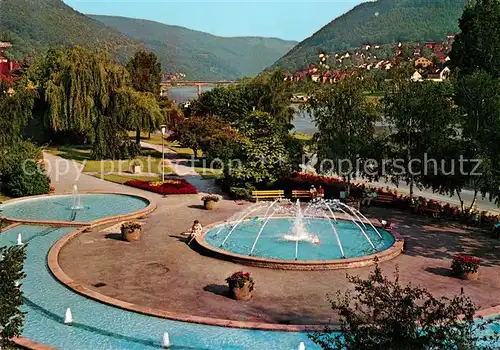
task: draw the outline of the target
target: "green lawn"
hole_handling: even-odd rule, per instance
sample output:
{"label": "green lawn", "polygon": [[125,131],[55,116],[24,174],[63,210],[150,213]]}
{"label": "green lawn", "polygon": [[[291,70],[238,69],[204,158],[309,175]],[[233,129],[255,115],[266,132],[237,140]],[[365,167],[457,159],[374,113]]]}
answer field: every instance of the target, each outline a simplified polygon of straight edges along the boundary
{"label": "green lawn", "polygon": [[205,179],[217,179],[221,177],[222,175],[222,170],[220,169],[212,169],[208,168],[204,169],[203,167],[194,167],[194,170]]}
{"label": "green lawn", "polygon": [[[83,171],[85,173],[114,173],[129,172],[131,163],[133,160],[108,160],[98,161],[90,159],[91,150],[87,147],[75,146],[62,146],[64,147],[46,149],[47,152],[61,157],[67,159],[74,160],[85,164]],[[135,160],[140,162],[143,172],[154,173],[161,173],[162,156],[160,152],[153,150],[148,150],[146,149],[141,152],[141,156],[137,157]],[[165,173],[171,174],[172,170],[167,167],[164,168]]]}
{"label": "green lawn", "polygon": [[307,141],[312,140],[313,136],[309,134],[299,133],[293,133],[293,137],[294,137],[299,140],[303,141]]}
{"label": "green lawn", "polygon": [[133,180],[148,181],[160,181],[161,179],[160,175],[156,176],[149,176],[131,175],[107,174],[93,174],[94,177],[104,179],[104,180],[120,184],[124,184],[125,182]]}

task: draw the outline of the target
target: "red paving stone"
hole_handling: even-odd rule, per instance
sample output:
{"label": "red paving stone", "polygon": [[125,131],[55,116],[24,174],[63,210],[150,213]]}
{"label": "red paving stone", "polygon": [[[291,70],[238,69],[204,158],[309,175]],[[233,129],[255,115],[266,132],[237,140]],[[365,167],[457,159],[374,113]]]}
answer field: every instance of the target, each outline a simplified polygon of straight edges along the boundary
{"label": "red paving stone", "polygon": [[[174,196],[158,200],[158,209],[143,220],[145,224],[142,241],[134,243],[121,242],[116,234],[110,234],[102,231],[106,226],[93,229],[70,241],[62,250],[59,257],[60,266],[70,278],[104,295],[142,306],[172,312],[237,321],[285,324],[315,324],[328,322],[333,315],[325,295],[347,290],[346,273],[355,274],[365,277],[372,271],[370,267],[345,270],[321,271],[285,271],[243,266],[201,255],[187,246],[181,233],[189,229],[194,219],[198,219],[205,225],[228,218],[249,204],[223,200],[217,211],[207,211],[200,208],[199,196]],[[407,243],[407,251],[395,259],[380,264],[385,274],[392,274],[396,265],[400,268],[400,281],[424,286],[436,296],[453,296],[462,290],[474,300],[479,309],[485,309],[500,304],[500,255],[499,251],[500,241],[488,238],[485,234],[468,230],[452,223],[379,208],[371,208],[367,210],[367,217],[388,217],[395,223],[397,232],[403,236]],[[256,282],[254,297],[249,302],[238,302],[228,298],[224,278],[238,270],[251,271]],[[457,252],[480,256],[484,261],[478,281],[465,281],[449,276],[451,259]],[[94,287],[99,283],[105,286]]]}

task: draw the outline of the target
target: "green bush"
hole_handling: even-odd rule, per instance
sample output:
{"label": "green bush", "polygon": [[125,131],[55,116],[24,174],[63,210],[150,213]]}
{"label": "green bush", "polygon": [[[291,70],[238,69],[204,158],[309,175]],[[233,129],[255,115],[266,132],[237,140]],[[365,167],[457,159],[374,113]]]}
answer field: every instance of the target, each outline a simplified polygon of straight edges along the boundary
{"label": "green bush", "polygon": [[12,197],[20,197],[45,194],[49,193],[50,180],[46,173],[46,171],[40,167],[34,162],[27,162],[23,165],[16,168],[10,173],[2,179],[3,184],[2,189],[3,192]]}
{"label": "green bush", "polygon": [[230,187],[230,195],[235,199],[239,199],[250,200],[251,198],[253,189],[251,189],[240,187]]}

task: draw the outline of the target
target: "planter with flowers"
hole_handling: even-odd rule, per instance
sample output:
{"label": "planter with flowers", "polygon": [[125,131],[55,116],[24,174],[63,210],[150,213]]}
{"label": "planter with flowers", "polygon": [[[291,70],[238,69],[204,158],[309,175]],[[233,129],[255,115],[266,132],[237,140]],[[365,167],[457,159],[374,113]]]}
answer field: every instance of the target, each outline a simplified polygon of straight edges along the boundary
{"label": "planter with flowers", "polygon": [[202,197],[201,201],[202,200],[204,204],[204,208],[208,210],[213,210],[217,208],[217,203],[220,201],[221,197],[217,195],[211,194],[203,197]]}
{"label": "planter with flowers", "polygon": [[138,222],[126,222],[121,225],[121,232],[122,240],[124,240],[130,242],[135,241],[139,241],[141,237],[141,233],[142,225]]}
{"label": "planter with flowers", "polygon": [[241,271],[233,273],[230,277],[226,278],[232,297],[237,300],[244,301],[249,300],[252,296],[252,292],[254,288],[254,281],[249,272],[244,273]]}
{"label": "planter with flowers", "polygon": [[479,276],[478,271],[480,263],[480,259],[475,257],[466,255],[458,254],[453,258],[452,267],[453,274],[457,277],[466,280],[476,280]]}

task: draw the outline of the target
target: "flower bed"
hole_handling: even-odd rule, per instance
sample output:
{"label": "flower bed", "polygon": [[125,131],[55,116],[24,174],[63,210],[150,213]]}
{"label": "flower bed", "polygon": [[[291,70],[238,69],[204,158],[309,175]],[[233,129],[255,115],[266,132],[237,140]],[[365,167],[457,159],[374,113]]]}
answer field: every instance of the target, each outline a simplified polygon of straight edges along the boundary
{"label": "flower bed", "polygon": [[137,180],[126,181],[125,185],[153,192],[164,195],[185,194],[196,194],[198,193],[195,187],[185,180],[181,179],[170,179],[163,181],[153,182],[149,182]]}

